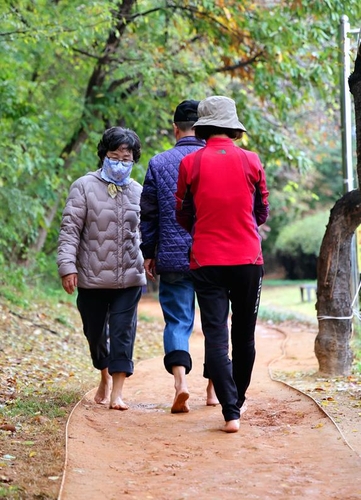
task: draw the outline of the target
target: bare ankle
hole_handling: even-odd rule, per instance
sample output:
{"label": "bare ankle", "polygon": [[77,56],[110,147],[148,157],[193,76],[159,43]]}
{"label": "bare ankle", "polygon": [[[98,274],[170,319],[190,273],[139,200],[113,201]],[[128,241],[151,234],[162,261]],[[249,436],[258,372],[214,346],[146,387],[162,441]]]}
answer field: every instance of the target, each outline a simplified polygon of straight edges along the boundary
{"label": "bare ankle", "polygon": [[238,431],[240,427],[240,421],[241,420],[238,419],[234,420],[226,421],[225,425],[219,430],[223,430],[221,431],[228,433],[233,433],[238,432]]}
{"label": "bare ankle", "polygon": [[206,396],[207,394],[206,401],[206,405],[209,406],[214,406],[220,403],[216,395],[214,388],[213,382],[210,380],[209,379],[206,391]]}

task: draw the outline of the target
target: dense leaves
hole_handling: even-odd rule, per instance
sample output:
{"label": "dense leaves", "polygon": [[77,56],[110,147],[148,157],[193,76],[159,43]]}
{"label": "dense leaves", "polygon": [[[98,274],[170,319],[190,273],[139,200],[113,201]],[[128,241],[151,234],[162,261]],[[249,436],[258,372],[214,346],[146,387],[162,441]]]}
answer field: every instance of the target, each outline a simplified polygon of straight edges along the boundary
{"label": "dense leaves", "polygon": [[317,260],[323,236],[325,232],[329,214],[328,211],[322,211],[293,222],[290,227],[286,226],[281,230],[275,243],[275,249],[286,270],[287,277],[291,279],[316,279],[317,275],[316,269],[317,267]]}
{"label": "dense leaves", "polygon": [[[200,99],[212,93],[225,94],[234,98],[249,132],[243,145],[258,150],[267,169],[271,186],[274,182],[283,194],[275,204],[274,216],[289,208],[287,191],[283,191],[290,179],[284,172],[302,172],[315,161],[319,142],[333,142],[338,120],[338,63],[337,34],[340,15],[346,14],[352,19],[360,19],[361,7],[358,1],[329,0],[321,5],[314,1],[266,2],[210,0],[197,1],[125,0],[121,2],[65,0],[54,2],[43,0],[22,0],[15,2],[7,0],[1,9],[0,54],[2,62],[0,81],[0,129],[1,135],[0,214],[5,222],[0,229],[0,252],[5,258],[20,262],[29,260],[29,251],[54,251],[61,209],[70,184],[77,176],[97,167],[96,144],[104,128],[118,124],[134,128],[140,136],[143,144],[143,157],[133,173],[142,182],[149,157],[172,144],[171,117],[177,103],[187,97]],[[308,200],[301,189],[296,198]],[[14,207],[7,207],[12,198]]]}

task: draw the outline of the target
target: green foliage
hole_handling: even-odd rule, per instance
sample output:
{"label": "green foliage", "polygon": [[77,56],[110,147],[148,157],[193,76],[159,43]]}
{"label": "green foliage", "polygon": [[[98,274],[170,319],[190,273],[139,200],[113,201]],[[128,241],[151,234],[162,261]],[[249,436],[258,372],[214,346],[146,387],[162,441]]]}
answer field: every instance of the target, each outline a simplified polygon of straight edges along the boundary
{"label": "green foliage", "polygon": [[65,405],[75,404],[80,399],[82,395],[81,391],[59,392],[60,393],[49,394],[48,390],[45,390],[43,395],[38,392],[32,395],[30,390],[28,394],[20,394],[20,397],[14,400],[13,404],[8,404],[6,415],[11,418],[18,417],[25,418],[30,416],[41,415],[51,419],[53,418],[62,417],[65,415],[64,408]]}
{"label": "green foliage", "polygon": [[[3,298],[10,303],[24,308],[28,308],[34,300],[44,299],[56,301],[64,298],[64,294],[57,271],[56,263],[53,255],[49,256],[39,252],[26,266],[20,266],[11,262],[4,263],[0,268],[0,298]],[[69,303],[74,303],[76,297],[71,296],[67,297]]]}
{"label": "green foliage", "polygon": [[4,487],[0,486],[0,498],[15,500],[23,500],[23,494],[22,489],[17,486],[11,485],[7,486],[9,487]]}
{"label": "green foliage", "polygon": [[312,156],[312,165],[302,172],[288,168],[283,165],[268,165],[266,170],[270,194],[269,198],[271,210],[271,216],[267,223],[270,228],[263,243],[264,255],[272,255],[279,232],[285,227],[292,225],[294,221],[307,216],[310,212],[322,210],[326,206],[331,206],[343,193],[343,180],[339,139],[335,131],[327,131],[327,124],[319,123],[322,134],[322,142],[314,145]]}
{"label": "green foliage", "polygon": [[[96,147],[103,129],[113,125],[121,125],[135,129],[141,138],[143,154],[140,163],[134,167],[133,176],[142,183],[149,158],[174,143],[171,124],[173,111],[180,101],[187,98],[201,99],[210,94],[225,94],[234,98],[249,133],[243,140],[243,146],[258,151],[265,165],[271,189],[272,231],[277,234],[279,226],[294,218],[297,205],[302,212],[309,201],[316,209],[317,199],[314,186],[302,184],[299,176],[312,168],[319,150],[318,144],[325,144],[326,151],[339,149],[339,141],[330,148],[339,119],[338,86],[338,30],[340,15],[347,14],[351,21],[361,19],[361,6],[359,0],[329,0],[321,5],[312,1],[270,3],[232,0],[226,3],[222,0],[179,1],[147,0],[130,2],[130,12],[125,12],[125,3],[107,0],[47,2],[43,0],[20,0],[16,3],[6,0],[1,7],[0,54],[2,69],[0,80],[0,122],[1,144],[0,203],[3,226],[0,232],[0,259],[25,264],[41,250],[50,255],[54,252],[62,207],[70,185],[79,176],[98,167]],[[327,157],[317,162],[326,165]],[[43,232],[48,237],[42,242]]]}
{"label": "green foliage", "polygon": [[324,211],[305,217],[304,219],[296,221],[283,228],[279,234],[275,244],[275,251],[283,255],[296,258],[301,258],[302,255],[311,255],[318,256],[320,247],[325,231],[329,216],[329,211]]}
{"label": "green foliage", "polygon": [[0,259],[4,261],[12,261],[16,255],[19,261],[26,256],[29,246],[36,241],[37,233],[37,229],[42,223],[44,212],[40,199],[34,199],[30,193],[20,189],[16,186],[0,189],[0,215],[2,222],[0,229]]}
{"label": "green foliage", "polygon": [[285,226],[280,231],[274,245],[274,252],[286,271],[286,277],[292,279],[316,279],[317,273],[316,266],[321,244],[325,231],[329,215],[328,211],[323,211],[309,216],[305,216],[303,219],[290,222]]}

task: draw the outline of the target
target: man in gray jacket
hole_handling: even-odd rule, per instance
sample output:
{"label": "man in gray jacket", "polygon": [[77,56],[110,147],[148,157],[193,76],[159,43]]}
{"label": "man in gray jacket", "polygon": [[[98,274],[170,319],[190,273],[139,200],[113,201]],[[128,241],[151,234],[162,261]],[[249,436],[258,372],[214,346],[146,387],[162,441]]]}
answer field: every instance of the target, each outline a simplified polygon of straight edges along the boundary
{"label": "man in gray jacket", "polygon": [[[140,227],[142,238],[141,249],[145,260],[144,264],[147,276],[151,280],[155,280],[155,274],[160,274],[159,297],[165,323],[164,336],[164,364],[167,371],[174,376],[175,396],[171,410],[172,413],[189,412],[188,400],[189,396],[186,377],[192,367],[192,361],[189,351],[189,339],[193,330],[195,306],[195,295],[192,281],[189,272],[189,254],[192,238],[177,222],[175,216],[175,195],[179,165],[184,156],[203,147],[205,143],[195,138],[192,127],[197,119],[197,109],[199,101],[187,100],[180,103],[175,110],[173,128],[176,143],[174,147],[151,158],[145,178],[141,198],[141,222]],[[208,382],[206,403],[212,405],[218,403],[211,380]]]}

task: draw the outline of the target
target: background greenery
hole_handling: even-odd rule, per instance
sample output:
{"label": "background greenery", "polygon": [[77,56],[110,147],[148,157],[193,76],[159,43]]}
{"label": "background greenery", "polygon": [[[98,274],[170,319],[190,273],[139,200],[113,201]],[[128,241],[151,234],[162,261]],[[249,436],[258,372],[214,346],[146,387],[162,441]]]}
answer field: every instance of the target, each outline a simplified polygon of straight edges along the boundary
{"label": "background greenery", "polygon": [[263,283],[259,314],[259,319],[266,321],[271,321],[278,323],[290,320],[317,326],[317,315],[315,307],[316,299],[315,289],[310,292],[310,301],[307,300],[307,294],[304,292],[304,300],[302,301],[300,286],[308,283],[316,285],[316,281],[279,280],[265,279]]}
{"label": "background greenery", "polygon": [[3,0],[0,5],[0,52],[1,62],[0,85],[0,163],[0,251],[1,281],[6,282],[9,276],[26,284],[57,277],[54,263],[61,212],[71,183],[80,175],[97,168],[96,146],[104,129],[115,124],[135,129],[141,138],[143,153],[140,163],[134,168],[133,176],[142,183],[149,157],[174,144],[171,124],[174,108],[185,98],[201,99],[212,94],[225,94],[235,99],[240,117],[249,132],[240,145],[258,152],[265,167],[270,191],[271,216],[263,231],[266,259],[278,258],[275,244],[281,231],[291,231],[294,222],[332,206],[343,192],[340,145],[339,46],[338,34],[341,15],[348,15],[352,26],[361,20],[361,3],[357,0],[315,2],[311,0],[278,1],[218,0],[181,1],[161,0],[94,0],[87,2],[76,0]]}
{"label": "background greenery", "polygon": [[[1,443],[11,457],[1,460],[0,498],[56,498],[56,483],[51,494],[48,477],[56,477],[63,465],[60,444],[66,417],[76,400],[95,382],[73,297],[69,299],[61,289],[55,262],[61,214],[70,185],[78,177],[99,166],[95,148],[105,128],[116,125],[132,128],[140,135],[143,155],[132,174],[141,183],[151,156],[173,145],[172,118],[176,104],[185,99],[200,99],[213,94],[223,94],[235,99],[240,118],[249,132],[239,145],[258,152],[265,168],[270,192],[271,216],[262,230],[268,274],[282,263],[293,278],[314,279],[314,264],[327,220],[328,210],[343,193],[341,158],[339,32],[340,16],[347,15],[353,28],[361,23],[360,0],[292,0],[288,1],[210,0],[89,0],[1,0],[0,5],[0,219],[0,281],[1,377],[0,423],[13,423],[17,429],[17,440],[8,432],[0,432]],[[289,321],[316,324],[314,303],[301,302],[299,281],[277,283],[266,280],[262,293],[260,319],[274,323]],[[136,360],[161,352],[161,327],[151,328],[146,318],[140,318]],[[355,370],[360,371],[360,346],[354,338]],[[18,481],[7,483],[8,468],[15,467]],[[289,269],[286,259],[293,259]],[[306,267],[298,263],[312,262]]]}

